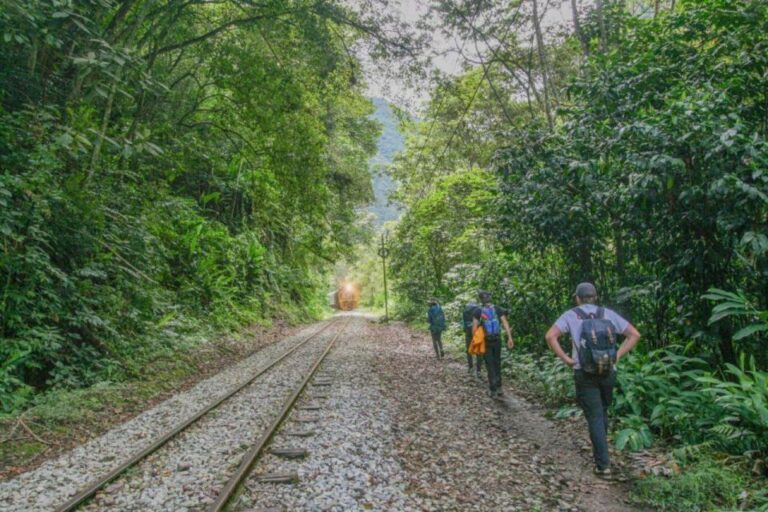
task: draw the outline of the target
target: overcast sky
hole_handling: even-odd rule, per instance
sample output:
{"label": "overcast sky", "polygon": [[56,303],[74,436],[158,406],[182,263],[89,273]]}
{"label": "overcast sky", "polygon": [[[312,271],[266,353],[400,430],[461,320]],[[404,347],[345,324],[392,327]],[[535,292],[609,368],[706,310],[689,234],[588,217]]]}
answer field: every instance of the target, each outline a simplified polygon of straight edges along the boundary
{"label": "overcast sky", "polygon": [[[369,96],[374,97],[383,97],[403,108],[412,111],[416,110],[429,98],[429,90],[423,89],[419,90],[408,84],[399,76],[385,76],[377,66],[364,57],[363,59],[367,77]],[[445,73],[452,74],[461,73],[463,60],[455,49],[463,43],[447,37],[440,33],[432,33],[434,54],[438,54],[450,51],[444,55],[438,55],[433,60],[433,66]],[[398,12],[404,21],[414,23],[427,12],[430,4],[429,0],[391,0],[391,7]],[[544,26],[571,20],[571,14],[569,2],[560,0],[550,0],[548,10],[544,22]],[[548,3],[542,0],[542,4]],[[465,51],[469,49],[465,45]],[[561,4],[555,6],[551,4]]]}

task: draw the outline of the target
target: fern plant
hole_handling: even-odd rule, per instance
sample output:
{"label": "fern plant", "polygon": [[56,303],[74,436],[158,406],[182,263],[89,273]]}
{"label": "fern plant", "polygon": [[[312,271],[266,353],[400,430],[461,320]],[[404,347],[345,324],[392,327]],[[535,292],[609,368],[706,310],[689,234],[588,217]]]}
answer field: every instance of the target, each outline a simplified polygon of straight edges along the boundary
{"label": "fern plant", "polygon": [[760,310],[741,292],[735,293],[729,292],[716,288],[710,288],[704,298],[718,303],[713,309],[709,321],[710,325],[730,317],[735,317],[739,319],[746,319],[749,324],[741,328],[733,335],[733,340],[738,341],[750,337],[755,336],[762,332],[768,331],[768,310]]}

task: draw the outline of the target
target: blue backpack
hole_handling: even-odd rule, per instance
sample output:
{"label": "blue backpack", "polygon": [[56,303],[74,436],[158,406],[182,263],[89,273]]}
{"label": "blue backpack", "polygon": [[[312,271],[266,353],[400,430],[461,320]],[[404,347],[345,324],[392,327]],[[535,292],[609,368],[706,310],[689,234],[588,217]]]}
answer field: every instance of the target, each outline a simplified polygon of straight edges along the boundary
{"label": "blue backpack", "polygon": [[444,313],[442,309],[439,305],[435,305],[430,308],[429,313],[430,331],[438,331],[443,332],[446,328],[446,319]]}
{"label": "blue backpack", "polygon": [[488,307],[481,307],[481,319],[484,330],[486,335],[498,335],[500,332],[500,322],[498,317],[494,306]]}

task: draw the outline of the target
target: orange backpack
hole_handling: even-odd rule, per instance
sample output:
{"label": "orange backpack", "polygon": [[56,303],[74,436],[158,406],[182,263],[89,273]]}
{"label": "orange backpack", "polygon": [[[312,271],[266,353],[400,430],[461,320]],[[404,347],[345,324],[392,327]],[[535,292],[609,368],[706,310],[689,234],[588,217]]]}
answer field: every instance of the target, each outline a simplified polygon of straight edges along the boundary
{"label": "orange backpack", "polygon": [[482,327],[478,327],[473,335],[472,340],[467,350],[468,354],[477,356],[481,356],[485,354],[486,350],[485,345],[485,331]]}

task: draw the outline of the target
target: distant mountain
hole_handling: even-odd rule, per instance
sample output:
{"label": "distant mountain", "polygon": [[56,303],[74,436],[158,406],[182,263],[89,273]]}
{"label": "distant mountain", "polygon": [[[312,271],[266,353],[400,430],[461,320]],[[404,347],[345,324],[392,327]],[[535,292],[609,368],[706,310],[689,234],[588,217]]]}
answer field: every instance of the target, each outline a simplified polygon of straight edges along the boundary
{"label": "distant mountain", "polygon": [[383,131],[378,143],[378,153],[369,162],[369,168],[372,176],[375,201],[368,209],[376,218],[375,225],[380,226],[389,221],[399,219],[400,211],[395,207],[387,204],[389,193],[395,189],[396,185],[386,171],[386,167],[390,164],[396,153],[404,149],[404,139],[398,128],[398,122],[388,102],[380,98],[374,98],[373,102],[376,109],[372,117],[382,123]]}

